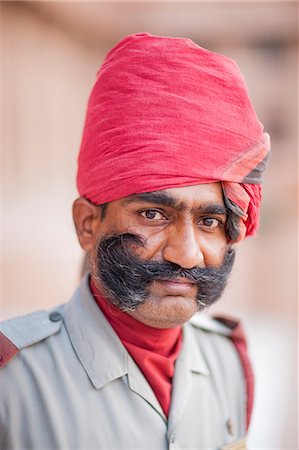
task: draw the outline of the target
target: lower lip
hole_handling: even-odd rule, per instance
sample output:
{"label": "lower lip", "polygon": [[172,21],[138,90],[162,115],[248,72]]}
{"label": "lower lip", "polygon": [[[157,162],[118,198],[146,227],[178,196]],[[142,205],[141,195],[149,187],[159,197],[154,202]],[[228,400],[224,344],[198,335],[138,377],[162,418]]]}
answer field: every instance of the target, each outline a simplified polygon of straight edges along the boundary
{"label": "lower lip", "polygon": [[189,293],[194,287],[194,283],[182,283],[171,281],[169,281],[157,280],[157,284],[159,283],[165,290],[167,293],[177,295],[181,295]]}

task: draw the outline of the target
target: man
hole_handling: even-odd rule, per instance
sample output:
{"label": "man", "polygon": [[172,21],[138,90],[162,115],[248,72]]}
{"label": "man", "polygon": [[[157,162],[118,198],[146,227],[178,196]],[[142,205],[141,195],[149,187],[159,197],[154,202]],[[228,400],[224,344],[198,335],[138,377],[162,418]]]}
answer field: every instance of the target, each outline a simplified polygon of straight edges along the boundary
{"label": "man", "polygon": [[245,448],[245,438],[252,405],[252,376],[240,327],[231,321],[215,320],[199,312],[220,298],[233,264],[235,243],[256,231],[261,193],[261,178],[269,153],[269,140],[250,103],[245,83],[237,66],[232,60],[201,48],[188,39],[158,37],[143,33],[125,38],[109,52],[100,70],[90,97],[78,163],[77,183],[80,196],[73,204],[73,216],[80,245],[88,255],[90,270],[69,303],[48,312],[41,312],[4,322],[1,328],[1,354],[2,360],[0,405],[1,449],[162,449]]}

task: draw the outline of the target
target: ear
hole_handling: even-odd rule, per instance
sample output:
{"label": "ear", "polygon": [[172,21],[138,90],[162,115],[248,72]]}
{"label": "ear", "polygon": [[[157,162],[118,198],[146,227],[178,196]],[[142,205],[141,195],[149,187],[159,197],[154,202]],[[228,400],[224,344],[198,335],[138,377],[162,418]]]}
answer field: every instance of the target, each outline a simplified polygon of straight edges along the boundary
{"label": "ear", "polygon": [[91,202],[84,198],[80,197],[74,201],[72,210],[73,212],[73,218],[79,242],[83,250],[87,252],[92,249],[97,239],[99,231],[99,228],[101,221],[100,207],[91,203]]}

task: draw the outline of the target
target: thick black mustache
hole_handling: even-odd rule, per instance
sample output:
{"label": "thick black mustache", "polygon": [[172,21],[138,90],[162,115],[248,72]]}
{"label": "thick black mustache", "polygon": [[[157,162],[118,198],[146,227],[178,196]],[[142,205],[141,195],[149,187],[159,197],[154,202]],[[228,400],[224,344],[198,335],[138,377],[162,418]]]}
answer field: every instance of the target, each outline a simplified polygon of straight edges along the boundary
{"label": "thick black mustache", "polygon": [[131,249],[132,245],[142,247],[145,245],[143,237],[133,234],[127,233],[102,238],[99,243],[97,251],[96,271],[96,275],[104,285],[105,293],[117,307],[123,310],[131,310],[135,309],[137,305],[145,301],[149,294],[149,283],[155,280],[172,280],[178,278],[185,278],[195,283],[198,289],[197,298],[199,309],[204,307],[210,305],[218,299],[222,293],[225,286],[234,261],[235,253],[233,249],[229,248],[221,266],[216,268],[199,268],[185,269],[173,263],[165,262],[144,261],[135,256]]}

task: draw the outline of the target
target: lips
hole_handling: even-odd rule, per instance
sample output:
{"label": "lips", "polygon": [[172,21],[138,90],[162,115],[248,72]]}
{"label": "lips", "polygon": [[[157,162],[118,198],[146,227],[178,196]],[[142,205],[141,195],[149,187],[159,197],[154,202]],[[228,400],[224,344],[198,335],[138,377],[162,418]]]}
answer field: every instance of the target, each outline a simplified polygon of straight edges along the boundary
{"label": "lips", "polygon": [[169,295],[182,295],[187,294],[194,290],[195,284],[195,283],[185,278],[176,278],[178,279],[170,280],[158,280],[154,283],[162,287],[164,292]]}

